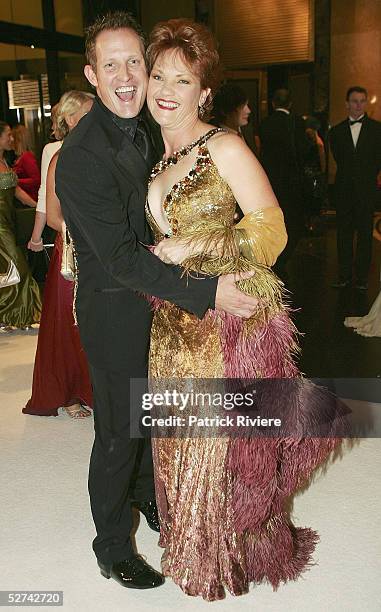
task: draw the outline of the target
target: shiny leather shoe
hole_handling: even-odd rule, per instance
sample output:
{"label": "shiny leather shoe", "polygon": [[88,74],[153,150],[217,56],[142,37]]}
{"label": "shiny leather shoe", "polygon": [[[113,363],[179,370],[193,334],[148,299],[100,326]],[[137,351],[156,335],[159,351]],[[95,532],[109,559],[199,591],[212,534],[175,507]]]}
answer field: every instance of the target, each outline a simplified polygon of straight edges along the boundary
{"label": "shiny leather shoe", "polygon": [[158,514],[157,506],[155,501],[151,500],[152,501],[136,501],[132,502],[132,506],[140,511],[145,517],[150,528],[155,531],[160,533],[160,526]]}
{"label": "shiny leather shoe", "polygon": [[124,587],[136,589],[146,589],[158,587],[164,583],[164,577],[147,563],[140,555],[136,555],[132,558],[109,565],[102,564],[98,559],[98,565],[100,569],[101,575],[108,579],[111,577]]}

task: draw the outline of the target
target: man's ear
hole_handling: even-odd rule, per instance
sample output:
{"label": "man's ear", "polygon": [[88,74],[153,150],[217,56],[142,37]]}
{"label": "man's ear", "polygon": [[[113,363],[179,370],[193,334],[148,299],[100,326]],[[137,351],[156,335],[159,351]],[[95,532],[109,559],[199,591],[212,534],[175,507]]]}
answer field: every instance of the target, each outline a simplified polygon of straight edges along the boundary
{"label": "man's ear", "polygon": [[96,88],[98,87],[98,83],[96,75],[91,65],[85,65],[84,70],[84,72],[85,76],[90,83],[92,85]]}

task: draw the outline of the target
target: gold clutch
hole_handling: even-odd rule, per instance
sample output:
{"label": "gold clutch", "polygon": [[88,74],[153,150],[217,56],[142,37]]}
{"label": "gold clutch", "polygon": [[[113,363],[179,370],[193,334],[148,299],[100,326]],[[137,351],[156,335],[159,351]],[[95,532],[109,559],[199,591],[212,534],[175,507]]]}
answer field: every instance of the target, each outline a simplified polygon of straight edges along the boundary
{"label": "gold clutch", "polygon": [[74,249],[73,244],[65,223],[63,223],[62,235],[63,243],[62,250],[61,273],[64,278],[69,281],[74,281],[75,277],[75,272]]}
{"label": "gold clutch", "polygon": [[0,274],[0,288],[11,286],[20,283],[20,276],[15,263],[11,259],[7,272],[4,274]]}

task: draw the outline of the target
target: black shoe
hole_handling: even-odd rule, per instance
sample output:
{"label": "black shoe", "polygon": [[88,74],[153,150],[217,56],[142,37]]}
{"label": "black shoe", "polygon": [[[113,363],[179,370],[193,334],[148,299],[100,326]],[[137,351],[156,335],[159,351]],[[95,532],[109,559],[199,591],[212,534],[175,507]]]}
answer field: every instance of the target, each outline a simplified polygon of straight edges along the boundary
{"label": "black shoe", "polygon": [[108,579],[111,577],[123,586],[128,588],[141,589],[146,589],[158,587],[164,583],[164,576],[154,569],[139,555],[135,555],[133,558],[129,559],[109,565],[102,564],[98,559],[98,566],[100,567],[101,575]]}
{"label": "black shoe", "polygon": [[160,532],[160,526],[158,514],[157,506],[155,501],[151,500],[152,501],[146,501],[142,502],[136,501],[132,502],[132,506],[140,511],[145,517],[150,528],[156,532]]}
{"label": "black shoe", "polygon": [[339,289],[343,289],[351,286],[351,280],[339,280],[331,284],[331,287]]}

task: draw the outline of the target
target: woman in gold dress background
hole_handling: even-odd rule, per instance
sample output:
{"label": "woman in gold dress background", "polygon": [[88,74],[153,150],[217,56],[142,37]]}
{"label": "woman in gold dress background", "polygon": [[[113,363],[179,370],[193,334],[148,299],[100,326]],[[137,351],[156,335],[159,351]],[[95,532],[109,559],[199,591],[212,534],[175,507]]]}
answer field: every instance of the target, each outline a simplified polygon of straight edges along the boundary
{"label": "woman in gold dress background", "polygon": [[[285,246],[287,238],[282,214],[262,167],[241,138],[202,121],[203,111],[210,103],[219,81],[219,59],[211,33],[203,25],[180,19],[158,24],[153,30],[148,51],[150,74],[147,102],[154,119],[160,124],[165,147],[165,157],[152,171],[145,211],[155,237],[155,254],[165,262],[182,265],[186,273],[215,274],[254,271],[253,277],[239,282],[243,289],[259,298],[259,307],[256,315],[247,321],[211,310],[202,320],[166,302],[152,301],[155,312],[151,334],[150,373],[152,380],[198,378],[287,378],[300,376],[292,357],[297,349],[294,327],[282,298],[283,285],[270,269]],[[200,595],[208,601],[224,598],[226,587],[233,596],[246,593],[251,582],[269,581],[275,588],[283,581],[297,578],[309,564],[318,536],[312,529],[294,528],[285,509],[287,500],[340,441],[334,438],[315,438],[230,440],[226,438],[185,438],[175,437],[153,439],[153,448],[156,492],[161,526],[160,545],[165,548],[161,569],[189,595]],[[234,214],[237,202],[244,214],[243,220],[234,226]],[[314,407],[302,402],[297,408],[305,418]],[[292,398],[283,399],[291,407]]]}

